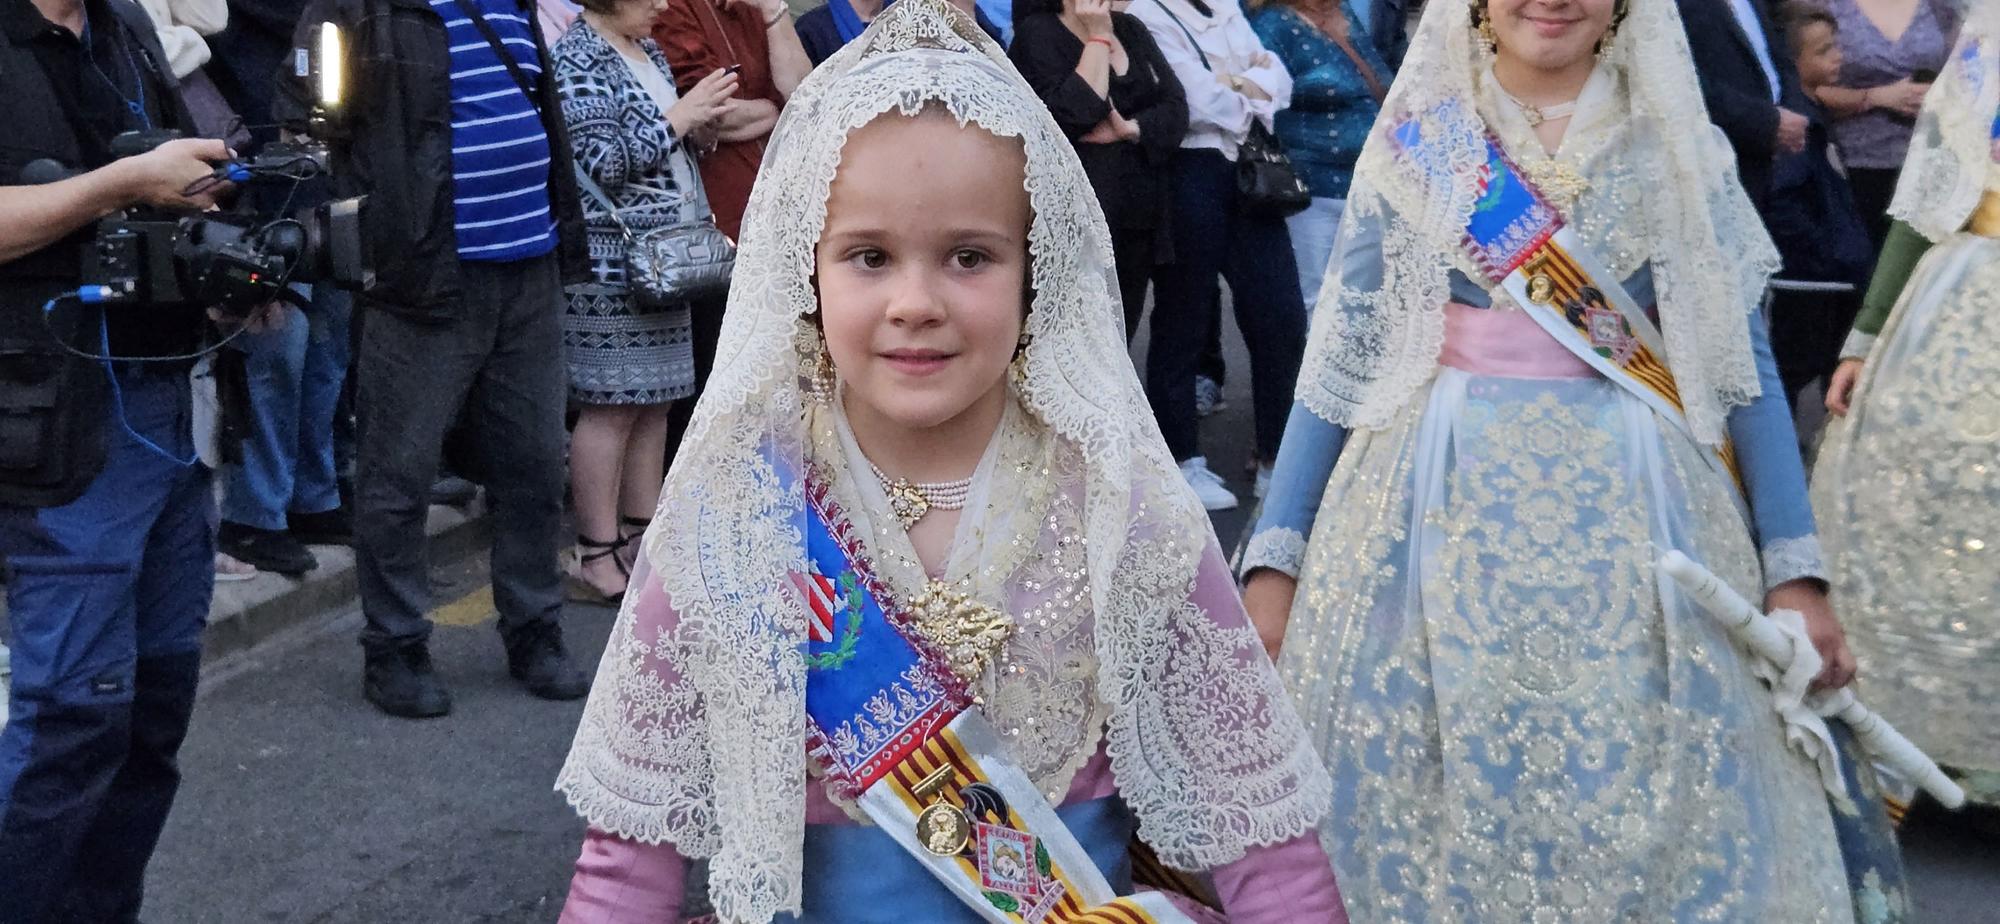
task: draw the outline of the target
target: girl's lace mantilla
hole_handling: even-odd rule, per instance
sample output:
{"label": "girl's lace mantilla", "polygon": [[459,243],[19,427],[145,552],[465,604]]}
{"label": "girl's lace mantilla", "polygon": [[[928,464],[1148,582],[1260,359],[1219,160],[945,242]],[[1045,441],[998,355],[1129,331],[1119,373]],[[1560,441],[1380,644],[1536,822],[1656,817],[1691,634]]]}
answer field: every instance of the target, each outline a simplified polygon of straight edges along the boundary
{"label": "girl's lace mantilla", "polygon": [[[1504,97],[1491,91],[1487,56],[1478,48],[1467,2],[1430,2],[1377,126],[1363,150],[1343,221],[1342,239],[1353,238],[1363,223],[1378,224],[1383,259],[1352,266],[1337,255],[1317,307],[1297,395],[1313,412],[1334,423],[1367,430],[1384,428],[1438,366],[1451,270],[1468,268],[1460,243],[1478,197],[1485,136]],[[1620,228],[1578,229],[1608,263],[1651,262],[1668,354],[1694,434],[1705,443],[1720,444],[1728,410],[1759,395],[1744,315],[1758,306],[1778,256],[1738,179],[1731,154],[1717,132],[1689,128],[1710,124],[1674,0],[1633,0],[1628,15],[1599,60],[1618,88],[1620,170],[1636,180],[1633,189],[1592,190],[1586,195],[1634,198]],[[1420,169],[1401,156],[1389,132],[1409,119],[1417,121],[1432,159]],[[1533,164],[1549,159],[1505,136],[1501,143],[1518,162]]]}

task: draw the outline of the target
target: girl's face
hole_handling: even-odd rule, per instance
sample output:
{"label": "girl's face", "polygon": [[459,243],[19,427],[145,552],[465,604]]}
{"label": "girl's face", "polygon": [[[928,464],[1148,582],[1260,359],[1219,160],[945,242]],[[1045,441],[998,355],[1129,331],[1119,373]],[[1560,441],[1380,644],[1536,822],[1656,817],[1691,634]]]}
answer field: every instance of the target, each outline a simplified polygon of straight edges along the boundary
{"label": "girl's face", "polygon": [[1594,57],[1601,41],[1610,29],[1617,0],[1487,0],[1486,9],[1494,31],[1498,56],[1540,71],[1564,71]]}
{"label": "girl's face", "polygon": [[1025,183],[1025,155],[1020,145],[932,110],[913,118],[891,112],[850,135],[829,196],[825,229],[815,251],[820,316],[828,350],[845,391],[850,415],[868,414],[911,430],[943,426],[971,412],[996,411],[1006,396],[1008,368],[1023,328],[1029,261],[1027,237],[1031,214]]}

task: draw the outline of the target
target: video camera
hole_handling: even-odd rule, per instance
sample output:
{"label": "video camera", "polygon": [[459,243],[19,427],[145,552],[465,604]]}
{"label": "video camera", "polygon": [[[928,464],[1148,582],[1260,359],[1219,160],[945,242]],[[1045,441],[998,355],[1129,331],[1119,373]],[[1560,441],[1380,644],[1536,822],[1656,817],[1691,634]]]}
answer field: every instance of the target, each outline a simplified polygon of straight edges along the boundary
{"label": "video camera", "polygon": [[[102,220],[83,259],[83,300],[105,304],[188,305],[219,309],[225,316],[242,316],[270,301],[292,299],[288,284],[301,281],[357,289],[367,282],[360,225],[361,196],[290,211],[290,201],[302,183],[329,174],[327,145],[316,136],[338,113],[342,102],[341,39],[337,26],[323,23],[315,59],[303,63],[300,76],[312,79],[319,95],[306,139],[268,144],[253,158],[219,165],[212,177],[190,186],[190,195],[204,185],[266,186],[284,190],[283,205],[274,211],[258,211],[246,195],[236,210],[188,215],[147,208],[129,209]],[[110,153],[119,158],[140,155],[180,136],[178,132],[155,130],[123,133],[113,140]]]}

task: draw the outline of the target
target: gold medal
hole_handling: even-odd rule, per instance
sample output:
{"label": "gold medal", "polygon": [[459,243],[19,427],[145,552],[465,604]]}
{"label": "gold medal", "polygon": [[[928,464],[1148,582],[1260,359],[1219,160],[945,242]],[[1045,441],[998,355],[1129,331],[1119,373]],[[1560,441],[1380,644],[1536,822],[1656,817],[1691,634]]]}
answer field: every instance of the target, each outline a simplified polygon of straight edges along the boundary
{"label": "gold medal", "polygon": [[915,834],[920,844],[928,851],[940,857],[951,857],[959,855],[970,843],[972,828],[970,820],[961,809],[945,803],[936,803],[927,807],[918,815],[915,827]]}
{"label": "gold medal", "polygon": [[1537,273],[1528,280],[1526,288],[1528,297],[1533,303],[1540,305],[1547,305],[1553,302],[1555,291],[1554,283],[1551,277],[1544,273]]}

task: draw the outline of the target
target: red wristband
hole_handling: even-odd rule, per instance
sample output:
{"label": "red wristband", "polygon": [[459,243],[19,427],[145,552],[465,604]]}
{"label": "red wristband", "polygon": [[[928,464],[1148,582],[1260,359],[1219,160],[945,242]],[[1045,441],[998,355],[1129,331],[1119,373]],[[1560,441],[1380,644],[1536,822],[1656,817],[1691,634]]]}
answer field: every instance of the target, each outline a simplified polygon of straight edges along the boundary
{"label": "red wristband", "polygon": [[1085,40],[1085,44],[1101,44],[1109,50],[1113,48],[1113,43],[1111,39],[1103,37],[1090,37]]}

